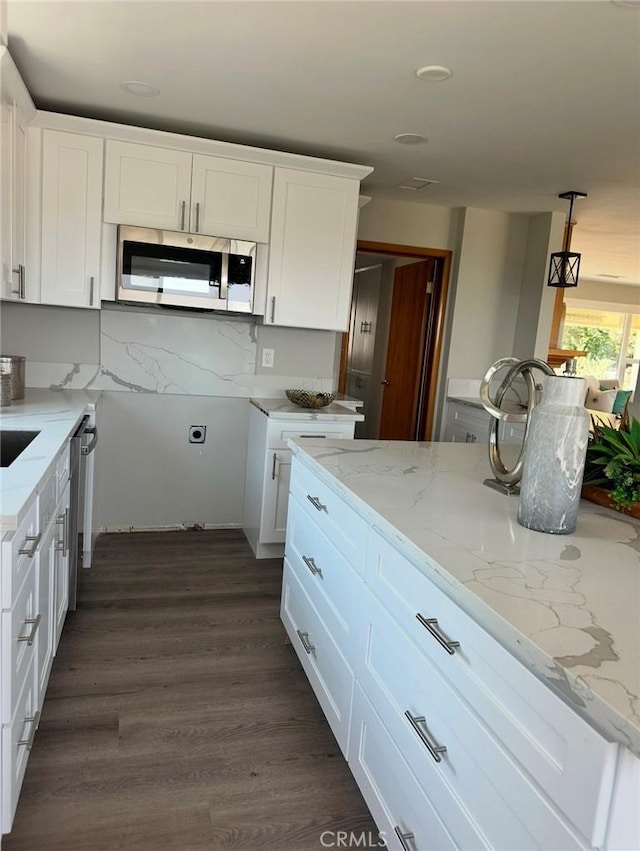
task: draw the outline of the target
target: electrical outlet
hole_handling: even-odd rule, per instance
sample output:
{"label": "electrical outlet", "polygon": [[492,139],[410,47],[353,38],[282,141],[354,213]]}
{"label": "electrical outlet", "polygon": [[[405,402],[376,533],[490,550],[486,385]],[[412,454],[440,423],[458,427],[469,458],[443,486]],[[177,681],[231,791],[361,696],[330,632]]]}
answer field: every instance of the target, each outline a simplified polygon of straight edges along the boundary
{"label": "electrical outlet", "polygon": [[262,348],[262,368],[273,368],[275,360],[275,350],[271,348]]}
{"label": "electrical outlet", "polygon": [[200,425],[193,425],[189,427],[189,443],[199,443],[201,444],[205,442],[206,434],[206,426]]}

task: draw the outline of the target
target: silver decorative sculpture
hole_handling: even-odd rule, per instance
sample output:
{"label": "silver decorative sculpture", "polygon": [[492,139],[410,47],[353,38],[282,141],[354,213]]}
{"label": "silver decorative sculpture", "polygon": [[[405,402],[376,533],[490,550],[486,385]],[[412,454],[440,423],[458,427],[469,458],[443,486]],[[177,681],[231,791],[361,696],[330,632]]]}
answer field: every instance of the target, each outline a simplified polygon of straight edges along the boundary
{"label": "silver decorative sculpture", "polygon": [[[480,398],[484,407],[493,417],[489,434],[489,459],[494,478],[485,480],[484,484],[508,495],[516,495],[520,493],[519,483],[523,473],[524,455],[529,428],[529,418],[537,400],[537,390],[532,370],[537,369],[550,376],[556,375],[547,363],[538,359],[519,360],[513,357],[499,359],[491,366],[482,380],[480,390]],[[499,422],[526,424],[523,442],[515,465],[510,470],[505,466],[500,454]],[[525,381],[528,392],[527,409],[521,413],[506,411],[501,408],[505,396],[515,379],[522,375]],[[495,374],[508,366],[508,372],[496,391],[495,400],[490,397],[490,383]]]}

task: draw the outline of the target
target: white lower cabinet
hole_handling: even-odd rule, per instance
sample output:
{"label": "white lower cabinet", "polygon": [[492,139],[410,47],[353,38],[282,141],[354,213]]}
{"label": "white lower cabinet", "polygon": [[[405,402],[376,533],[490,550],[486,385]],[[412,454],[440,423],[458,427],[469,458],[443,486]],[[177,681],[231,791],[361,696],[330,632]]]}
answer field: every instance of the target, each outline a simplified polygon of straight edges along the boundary
{"label": "white lower cabinet", "polygon": [[1,615],[0,646],[0,711],[2,726],[0,776],[0,833],[10,832],[29,754],[36,733],[49,675],[67,610],[69,589],[69,448],[68,443],[59,454],[54,466],[39,486],[38,496],[34,498],[17,530],[6,534],[2,542],[0,584]]}
{"label": "white lower cabinet", "polygon": [[321,415],[315,420],[310,420],[301,412],[300,420],[292,419],[281,420],[272,418],[252,404],[250,414],[243,520],[243,530],[257,558],[282,557],[284,550],[291,468],[291,450],[287,448],[287,438],[353,438],[355,422],[339,416]]}
{"label": "white lower cabinet", "polygon": [[388,847],[400,851],[454,849],[506,851],[601,849],[628,851],[640,847],[637,804],[640,797],[640,761],[619,745],[606,740],[513,657],[397,549],[396,545],[342,500],[327,478],[318,476],[294,454],[281,611],[283,622],[323,709],[348,762]]}
{"label": "white lower cabinet", "polygon": [[[444,440],[447,442],[488,443],[489,431],[492,418],[484,408],[462,403],[448,401]],[[524,436],[524,423],[500,423],[499,436],[502,444],[522,444]]]}

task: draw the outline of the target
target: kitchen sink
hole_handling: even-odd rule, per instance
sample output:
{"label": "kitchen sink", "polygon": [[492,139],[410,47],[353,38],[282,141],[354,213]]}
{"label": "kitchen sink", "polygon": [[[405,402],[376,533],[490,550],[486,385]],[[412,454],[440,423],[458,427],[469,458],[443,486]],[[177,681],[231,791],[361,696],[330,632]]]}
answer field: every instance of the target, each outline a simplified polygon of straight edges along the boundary
{"label": "kitchen sink", "polygon": [[30,444],[40,432],[38,431],[0,429],[0,467],[7,467],[11,465]]}

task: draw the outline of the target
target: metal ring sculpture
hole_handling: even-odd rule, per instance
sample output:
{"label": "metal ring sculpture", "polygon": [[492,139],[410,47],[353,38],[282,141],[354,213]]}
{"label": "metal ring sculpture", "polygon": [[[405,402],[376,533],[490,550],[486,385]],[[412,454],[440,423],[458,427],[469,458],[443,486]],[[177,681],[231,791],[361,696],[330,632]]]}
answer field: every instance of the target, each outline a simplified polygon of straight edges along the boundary
{"label": "metal ring sculpture", "polygon": [[[548,375],[556,374],[547,363],[539,359],[518,360],[512,356],[496,361],[489,369],[482,380],[480,388],[480,398],[483,405],[492,417],[489,434],[489,459],[491,468],[496,480],[506,486],[506,490],[512,488],[521,480],[524,460],[524,452],[530,419],[530,415],[536,404],[536,386],[532,371],[537,368]],[[524,439],[516,463],[512,469],[507,469],[500,456],[499,425],[500,421],[511,423],[525,423]],[[521,374],[525,380],[528,392],[527,412],[515,413],[502,410],[501,405],[507,391],[515,379]],[[491,380],[496,373],[506,367],[510,367],[505,377],[496,391],[495,400],[490,399],[489,388]]]}

